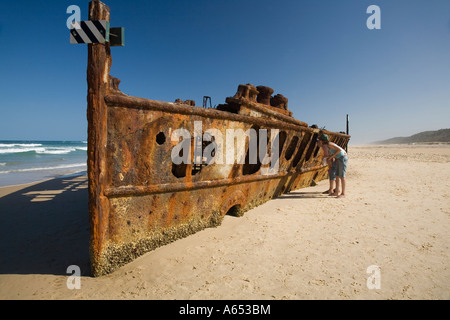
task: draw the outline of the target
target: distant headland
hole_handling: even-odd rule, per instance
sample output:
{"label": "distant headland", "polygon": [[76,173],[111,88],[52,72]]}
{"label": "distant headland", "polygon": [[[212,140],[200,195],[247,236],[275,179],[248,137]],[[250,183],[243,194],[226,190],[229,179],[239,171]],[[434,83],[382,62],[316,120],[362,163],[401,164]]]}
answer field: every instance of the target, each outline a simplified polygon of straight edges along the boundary
{"label": "distant headland", "polygon": [[408,137],[396,137],[381,141],[374,142],[374,144],[404,144],[421,143],[425,144],[442,143],[450,143],[450,128],[448,129],[442,129],[434,131],[426,131],[418,133]]}

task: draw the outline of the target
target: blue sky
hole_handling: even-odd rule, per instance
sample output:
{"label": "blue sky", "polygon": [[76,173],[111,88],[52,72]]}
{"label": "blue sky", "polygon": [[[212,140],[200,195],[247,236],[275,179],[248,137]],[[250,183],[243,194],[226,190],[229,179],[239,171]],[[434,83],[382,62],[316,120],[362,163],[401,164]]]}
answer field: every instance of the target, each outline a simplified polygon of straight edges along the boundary
{"label": "blue sky", "polygon": [[[226,97],[234,95],[239,84],[267,85],[289,99],[289,108],[297,119],[335,131],[345,130],[345,116],[350,115],[350,131],[353,144],[361,144],[397,136],[408,136],[421,131],[450,128],[450,1],[446,0],[328,0],[209,0],[111,1],[104,1],[111,9],[111,27],[125,27],[125,47],[112,47],[113,61],[111,75],[121,79],[120,90],[130,95],[156,100],[173,102],[177,98],[194,100],[201,107],[203,95],[211,96],[213,105],[223,103]],[[0,140],[15,139],[42,140],[85,140],[87,135],[86,104],[87,87],[86,82],[87,44],[70,44],[66,10],[69,5],[78,5],[81,10],[81,20],[88,20],[88,1],[9,1],[2,3],[0,14]],[[381,30],[370,30],[366,27],[367,7],[373,4],[381,7]]]}

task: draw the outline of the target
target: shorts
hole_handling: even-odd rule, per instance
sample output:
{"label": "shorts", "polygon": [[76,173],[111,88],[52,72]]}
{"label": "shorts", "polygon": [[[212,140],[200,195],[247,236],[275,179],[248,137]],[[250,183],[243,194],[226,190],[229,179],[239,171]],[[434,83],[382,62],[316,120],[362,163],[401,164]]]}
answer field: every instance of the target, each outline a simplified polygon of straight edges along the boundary
{"label": "shorts", "polygon": [[345,178],[346,170],[347,170],[348,156],[346,155],[336,159],[337,166],[336,175],[341,178]]}
{"label": "shorts", "polygon": [[331,167],[329,169],[329,180],[333,180],[332,181],[336,180],[337,165],[337,161],[333,161],[333,163]]}

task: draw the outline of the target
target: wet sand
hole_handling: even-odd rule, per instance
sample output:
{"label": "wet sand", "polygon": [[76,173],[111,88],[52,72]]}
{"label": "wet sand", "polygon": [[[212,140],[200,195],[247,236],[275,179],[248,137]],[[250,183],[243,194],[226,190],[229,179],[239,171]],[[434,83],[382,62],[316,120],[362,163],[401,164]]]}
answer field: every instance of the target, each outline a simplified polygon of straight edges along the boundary
{"label": "wet sand", "polygon": [[[321,194],[328,186],[328,181],[321,181],[317,186],[293,191],[247,212],[241,218],[226,216],[220,227],[207,229],[148,253],[109,275],[98,278],[89,276],[89,232],[86,177],[72,177],[19,186],[0,188],[0,299],[270,299],[450,299],[450,252],[449,248],[450,212],[450,146],[352,146],[349,151],[349,161],[346,198],[338,199]],[[68,290],[68,265],[78,265],[81,270],[81,289]],[[380,289],[368,288],[367,281],[376,274],[366,272],[370,266],[379,266]]]}

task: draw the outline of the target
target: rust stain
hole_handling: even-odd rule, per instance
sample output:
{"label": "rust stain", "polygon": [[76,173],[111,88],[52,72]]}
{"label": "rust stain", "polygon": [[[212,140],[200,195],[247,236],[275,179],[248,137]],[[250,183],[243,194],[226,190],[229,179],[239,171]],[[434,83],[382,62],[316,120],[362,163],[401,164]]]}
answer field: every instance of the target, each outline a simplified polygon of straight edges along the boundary
{"label": "rust stain", "polygon": [[[91,233],[90,249],[92,274],[96,276],[107,274],[150,250],[208,227],[219,226],[225,214],[240,216],[250,209],[284,193],[311,185],[312,181],[318,181],[326,178],[328,168],[322,164],[322,154],[315,142],[320,130],[292,117],[292,112],[288,110],[288,99],[280,94],[272,95],[274,90],[266,86],[239,85],[235,95],[226,99],[225,103],[210,109],[196,107],[194,101],[161,102],[129,96],[119,90],[120,80],[109,75],[112,60],[108,43],[102,44],[89,44],[88,65],[88,156],[89,202]],[[194,154],[196,122],[202,124],[202,137],[207,129],[214,129],[222,134],[224,143],[228,129],[241,129],[246,132],[251,129],[279,130],[279,171],[266,175],[262,174],[270,165],[259,162],[251,164],[248,158],[250,138],[245,138],[246,159],[243,163],[223,164],[217,163],[207,164],[202,157],[200,163],[193,163]],[[172,135],[176,129],[185,129],[193,135],[189,142],[191,163],[174,164],[171,154],[180,141],[172,141]],[[109,7],[98,1],[91,1],[89,20],[109,20]],[[350,137],[346,134],[321,130],[329,135],[331,139],[345,149]],[[206,150],[212,141],[198,141],[200,150]],[[271,146],[271,141],[266,147],[269,154]],[[104,82],[105,74],[109,80]]]}

